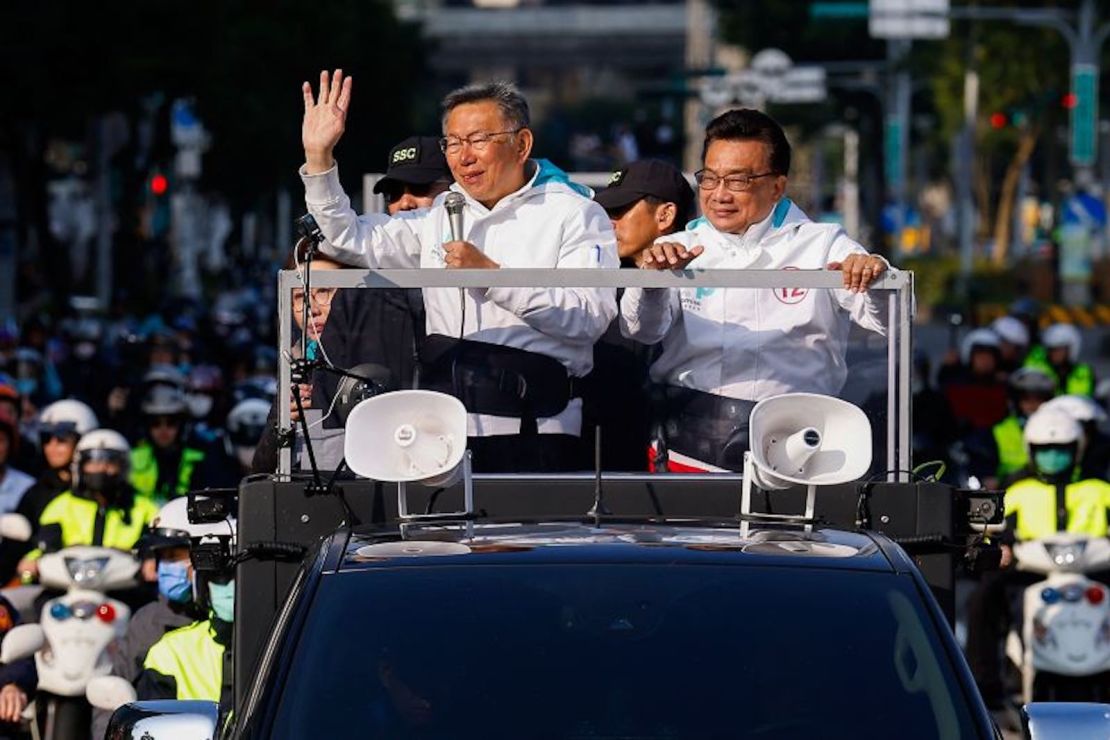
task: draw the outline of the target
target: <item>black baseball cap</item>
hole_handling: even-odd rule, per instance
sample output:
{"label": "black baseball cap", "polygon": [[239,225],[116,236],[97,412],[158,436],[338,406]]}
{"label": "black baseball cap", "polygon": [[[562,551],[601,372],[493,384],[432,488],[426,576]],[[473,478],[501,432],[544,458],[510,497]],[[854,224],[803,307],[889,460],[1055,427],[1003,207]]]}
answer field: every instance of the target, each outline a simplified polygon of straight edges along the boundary
{"label": "black baseball cap", "polygon": [[678,210],[676,223],[680,228],[694,216],[694,206],[695,198],[693,190],[681,172],[674,166],[664,161],[648,159],[634,162],[613,173],[606,188],[595,195],[594,200],[607,210],[616,210],[632,205],[647,195],[666,202],[674,202]]}
{"label": "black baseball cap", "polygon": [[437,138],[426,136],[414,136],[406,139],[390,150],[386,175],[375,184],[373,193],[380,194],[400,185],[427,185],[440,180],[453,181],[453,177],[449,169]]}

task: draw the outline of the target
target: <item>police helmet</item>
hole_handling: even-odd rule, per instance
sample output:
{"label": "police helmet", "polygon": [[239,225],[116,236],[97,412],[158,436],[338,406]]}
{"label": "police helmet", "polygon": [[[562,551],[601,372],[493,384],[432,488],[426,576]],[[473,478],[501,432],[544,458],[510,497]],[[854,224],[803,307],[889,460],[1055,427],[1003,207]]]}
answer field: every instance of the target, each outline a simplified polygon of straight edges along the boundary
{"label": "police helmet", "polygon": [[228,415],[226,422],[227,438],[231,445],[241,447],[252,447],[256,445],[264,432],[269,415],[271,405],[262,399],[248,398],[237,403]]}
{"label": "police helmet", "polygon": [[120,468],[119,479],[126,480],[130,471],[130,457],[131,449],[126,439],[119,433],[110,429],[97,429],[82,436],[76,445],[71,470],[75,490],[81,487],[81,470],[85,462],[96,460],[105,460],[117,463]]}
{"label": "police helmet", "polygon": [[[197,524],[190,521],[188,515],[188,497],[182,496],[169,501],[162,507],[149,532],[140,543],[140,549],[146,552],[151,552],[174,547],[190,547],[193,542],[212,537],[229,537],[234,542],[237,524],[235,517],[229,516],[225,520]],[[200,501],[206,498],[197,496]]]}
{"label": "police helmet", "polygon": [[172,365],[162,364],[155,364],[143,375],[142,384],[146,390],[158,386],[167,386],[185,390],[187,383],[187,378],[181,371]]}
{"label": "police helmet", "polygon": [[1029,332],[1024,323],[1020,320],[1012,316],[1004,316],[995,320],[990,327],[1002,340],[1012,345],[1027,347],[1030,341]]}
{"label": "police helmet", "polygon": [[1042,335],[1042,342],[1046,349],[1066,347],[1068,351],[1068,362],[1075,363],[1078,359],[1082,342],[1080,333],[1073,325],[1057,323],[1046,328]]}
{"label": "police helmet", "polygon": [[965,336],[961,344],[961,352],[960,350],[961,361],[964,365],[968,365],[972,354],[975,349],[985,348],[993,351],[997,353],[1000,345],[999,336],[993,330],[986,328],[980,328],[971,331]]}
{"label": "police helmet", "polygon": [[1060,410],[1067,414],[1081,424],[1093,423],[1101,423],[1107,420],[1107,413],[1098,403],[1089,397],[1077,395],[1062,395],[1047,401],[1041,408]]}
{"label": "police helmet", "polygon": [[1032,367],[1023,367],[1012,373],[1009,378],[1009,387],[1016,393],[1034,393],[1051,397],[1055,392],[1056,381],[1043,370]]}
{"label": "police helmet", "polygon": [[1023,432],[1023,436],[1026,446],[1031,450],[1035,446],[1050,445],[1055,446],[1075,444],[1080,445],[1083,439],[1083,431],[1078,421],[1060,409],[1041,408],[1028,419]]}
{"label": "police helmet", "polygon": [[79,437],[92,431],[99,426],[99,422],[93,410],[83,402],[73,399],[64,399],[55,402],[46,407],[42,412],[39,419],[39,433],[59,436],[75,436]]}
{"label": "police helmet", "polygon": [[181,389],[164,385],[155,385],[148,390],[142,401],[141,410],[144,415],[151,416],[176,416],[185,414],[187,406],[185,395]]}

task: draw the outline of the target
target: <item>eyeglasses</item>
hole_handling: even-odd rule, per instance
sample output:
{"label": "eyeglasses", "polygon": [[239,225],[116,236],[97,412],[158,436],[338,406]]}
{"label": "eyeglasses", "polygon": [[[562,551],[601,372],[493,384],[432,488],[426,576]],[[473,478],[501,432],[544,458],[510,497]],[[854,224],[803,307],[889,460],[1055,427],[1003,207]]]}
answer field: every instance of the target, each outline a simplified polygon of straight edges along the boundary
{"label": "eyeglasses", "polygon": [[463,138],[453,136],[440,138],[439,142],[441,150],[446,154],[456,154],[461,151],[463,145],[468,143],[474,151],[484,151],[495,136],[510,135],[520,132],[522,127],[510,130],[495,132],[478,132]]}
{"label": "eyeglasses", "polygon": [[739,174],[729,175],[723,178],[716,174],[703,169],[695,173],[694,177],[700,189],[708,191],[715,190],[723,180],[727,190],[731,192],[742,192],[750,190],[757,179],[779,174],[772,171],[755,174]]}
{"label": "eyeglasses", "polygon": [[[311,291],[311,300],[312,304],[325,306],[330,305],[337,290],[336,288],[313,288]],[[304,293],[303,289],[293,289],[292,300],[294,305],[303,304],[304,298]]]}

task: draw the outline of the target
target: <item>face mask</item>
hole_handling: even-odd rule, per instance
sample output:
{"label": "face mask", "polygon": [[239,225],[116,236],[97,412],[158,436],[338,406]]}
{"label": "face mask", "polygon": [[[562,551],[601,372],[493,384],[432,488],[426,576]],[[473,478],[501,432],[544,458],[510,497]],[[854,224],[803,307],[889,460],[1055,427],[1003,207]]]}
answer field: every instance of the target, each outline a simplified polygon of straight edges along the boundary
{"label": "face mask", "polygon": [[234,618],[235,584],[234,578],[226,584],[208,583],[211,610],[215,616],[222,621],[229,623],[233,622]]}
{"label": "face mask", "polygon": [[1040,472],[1049,476],[1054,476],[1069,470],[1073,464],[1073,456],[1071,451],[1064,449],[1051,448],[1034,451],[1034,464]]}
{"label": "face mask", "polygon": [[198,393],[199,394],[191,394],[187,396],[187,403],[191,416],[195,419],[203,419],[207,417],[213,406],[213,398],[207,395]]}
{"label": "face mask", "polygon": [[86,491],[93,492],[106,492],[106,490],[111,484],[115,477],[103,472],[95,473],[83,473],[81,476],[81,485]]}
{"label": "face mask", "polygon": [[157,567],[158,588],[160,594],[172,602],[179,603],[188,602],[192,597],[192,585],[189,577],[187,561],[159,561]]}

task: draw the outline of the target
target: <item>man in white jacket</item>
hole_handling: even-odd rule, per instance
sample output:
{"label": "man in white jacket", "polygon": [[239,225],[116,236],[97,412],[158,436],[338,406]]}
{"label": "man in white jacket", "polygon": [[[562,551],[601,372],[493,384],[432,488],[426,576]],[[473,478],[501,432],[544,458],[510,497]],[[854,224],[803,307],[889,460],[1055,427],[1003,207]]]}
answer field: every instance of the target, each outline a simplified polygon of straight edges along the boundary
{"label": "man in white jacket", "polygon": [[[345,263],[380,268],[617,267],[614,231],[603,209],[547,162],[529,159],[533,143],[526,100],[509,84],[493,83],[460,89],[445,97],[442,147],[455,181],[450,190],[464,195],[463,239],[454,241],[441,194],[430,208],[408,211],[392,217],[382,214],[356,215],[340,185],[333,150],[342,134],[351,97],[351,79],[337,70],[333,77],[321,72],[319,96],[314,100],[310,84],[303,84],[305,114],[302,133],[306,162],[301,171],[308,207],[327,239],[321,251]],[[613,289],[537,288],[425,289],[427,338],[421,351],[423,386],[457,395],[469,409],[469,443],[476,469],[485,471],[564,470],[578,468],[582,405],[576,382],[591,370],[593,345],[617,313]]]}
{"label": "man in white jacket", "polygon": [[707,125],[702,168],[696,175],[703,217],[689,224],[684,232],[659,239],[645,254],[642,269],[830,269],[843,271],[845,289],[833,291],[797,289],[628,289],[620,304],[622,333],[650,345],[663,341],[663,352],[651,369],[652,380],[665,386],[667,406],[663,438],[654,442],[651,454],[673,471],[739,470],[747,443],[748,414],[757,401],[782,393],[803,391],[836,395],[846,379],[845,355],[850,321],[882,334],[885,330],[877,306],[866,293],[867,286],[889,266],[883,258],[869,254],[837,225],[813,223],[785,195],[790,162],[790,146],[780,125],[759,111],[742,109],[725,112]]}

